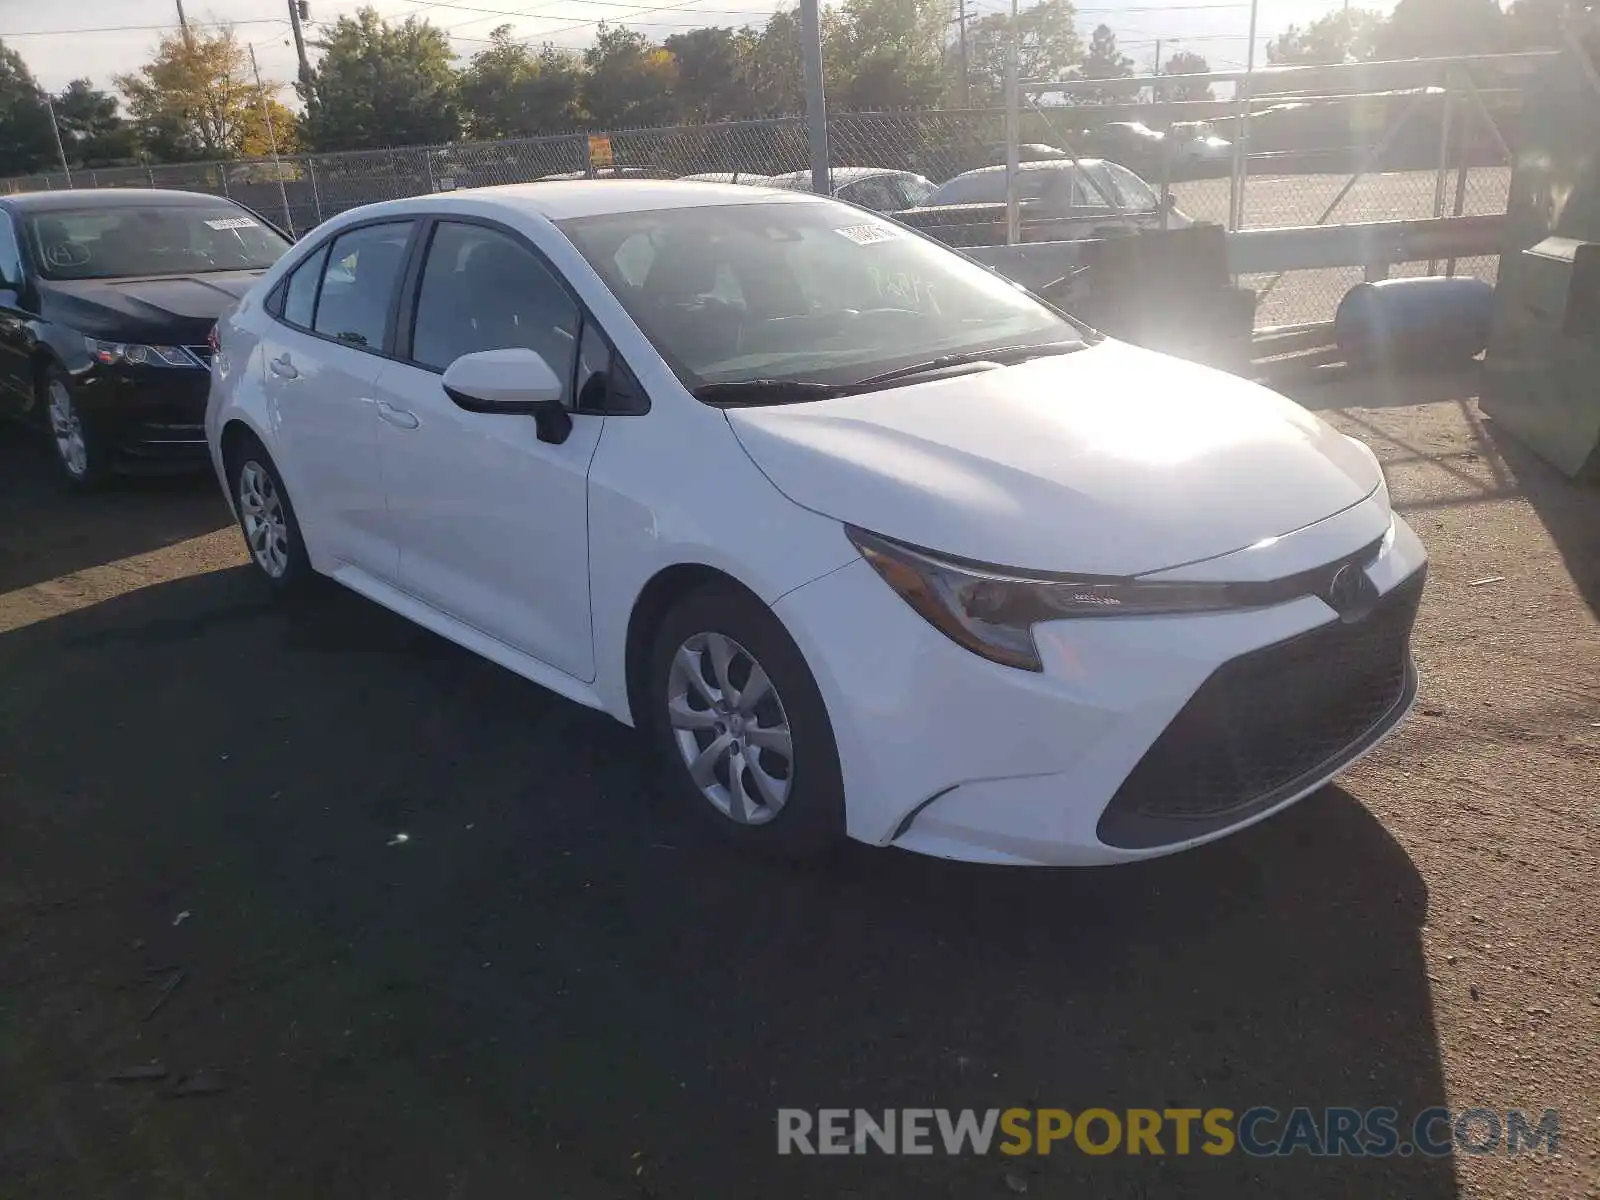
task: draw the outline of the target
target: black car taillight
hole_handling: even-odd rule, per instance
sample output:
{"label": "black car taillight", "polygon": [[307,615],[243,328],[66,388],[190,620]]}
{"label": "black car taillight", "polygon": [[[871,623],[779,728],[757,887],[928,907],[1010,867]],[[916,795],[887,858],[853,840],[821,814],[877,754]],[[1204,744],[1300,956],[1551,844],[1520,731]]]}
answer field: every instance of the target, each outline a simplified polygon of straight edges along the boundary
{"label": "black car taillight", "polygon": [[214,358],[220,351],[220,334],[218,325],[214,324],[208,332],[207,339],[207,343]]}

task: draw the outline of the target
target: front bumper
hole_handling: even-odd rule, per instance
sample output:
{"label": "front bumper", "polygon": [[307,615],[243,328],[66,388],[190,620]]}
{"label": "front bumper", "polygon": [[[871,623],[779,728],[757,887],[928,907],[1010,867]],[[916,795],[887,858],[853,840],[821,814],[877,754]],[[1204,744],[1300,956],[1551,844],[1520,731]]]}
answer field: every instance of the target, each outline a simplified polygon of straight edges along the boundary
{"label": "front bumper", "polygon": [[[1243,773],[1244,784],[1266,781],[1256,794],[1225,796],[1225,767],[1272,743],[1273,725],[1253,729],[1257,747],[1215,744],[1252,731],[1212,710],[1198,723],[1192,713],[1239,662],[1267,664],[1242,684],[1276,679],[1292,693],[1320,672],[1338,678],[1354,666],[1320,654],[1330,644],[1312,631],[1341,625],[1332,608],[1311,595],[1266,609],[1181,616],[1059,621],[1035,628],[1044,672],[1011,670],[973,655],[928,626],[861,561],[789,593],[775,606],[813,668],[832,719],[846,788],[848,833],[859,840],[955,859],[1014,864],[1092,865],[1150,858],[1199,845],[1267,817],[1319,787],[1381,741],[1408,711],[1416,690],[1408,643],[1414,604],[1391,623],[1401,626],[1390,667],[1394,691],[1381,705],[1351,697],[1332,736],[1321,721],[1321,701],[1304,698],[1275,732],[1286,737],[1303,721],[1304,745],[1272,775]],[[1410,528],[1397,516],[1365,573],[1382,597],[1366,621],[1406,604],[1406,585],[1419,589],[1427,554]],[[1316,527],[1283,540],[1284,556],[1303,555],[1327,533]],[[1371,537],[1367,531],[1326,555],[1330,562]],[[1289,661],[1269,649],[1286,644],[1309,648]],[[1352,518],[1323,523],[1348,535]]]}
{"label": "front bumper", "polygon": [[202,469],[209,460],[204,424],[210,372],[199,369],[118,366],[98,367],[76,379],[76,401],[86,420],[92,423],[99,437],[115,454],[119,468],[133,472]]}

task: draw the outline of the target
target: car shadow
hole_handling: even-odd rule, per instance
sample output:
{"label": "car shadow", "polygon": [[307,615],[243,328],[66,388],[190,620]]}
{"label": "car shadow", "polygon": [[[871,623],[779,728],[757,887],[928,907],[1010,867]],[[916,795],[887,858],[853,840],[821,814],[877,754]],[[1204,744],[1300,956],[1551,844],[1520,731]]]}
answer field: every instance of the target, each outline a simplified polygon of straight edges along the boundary
{"label": "car shadow", "polygon": [[[1065,1143],[1047,1157],[778,1157],[774,1127],[778,1107],[1108,1108],[1393,1106],[1406,1118],[1445,1099],[1421,938],[1428,893],[1408,855],[1361,804],[1332,786],[1269,822],[1189,855],[1110,870],[1024,870],[970,866],[853,845],[806,867],[746,859],[701,836],[660,798],[639,737],[340,591],[288,612],[268,602],[246,569],[167,582],[1,636],[0,761],[7,762],[0,965],[18,1020],[0,1042],[13,1088],[0,1168],[32,1194],[410,1195],[623,1197],[1008,1195],[1456,1196],[1451,1160],[1179,1155],[1088,1157]],[[108,1074],[156,1059],[172,1076],[161,1084],[104,1086]],[[205,1100],[165,1102],[202,1071]]]}
{"label": "car shadow", "polygon": [[1430,368],[1420,367],[1414,369],[1352,368],[1341,361],[1310,367],[1301,366],[1292,361],[1261,371],[1261,382],[1286,395],[1310,411],[1319,412],[1352,408],[1367,409],[1410,407],[1477,396],[1481,388],[1482,363],[1475,360]]}
{"label": "car shadow", "polygon": [[115,478],[102,492],[75,494],[62,478],[48,441],[33,431],[0,421],[0,594],[151,551],[222,528],[233,519],[210,471],[160,476]]}

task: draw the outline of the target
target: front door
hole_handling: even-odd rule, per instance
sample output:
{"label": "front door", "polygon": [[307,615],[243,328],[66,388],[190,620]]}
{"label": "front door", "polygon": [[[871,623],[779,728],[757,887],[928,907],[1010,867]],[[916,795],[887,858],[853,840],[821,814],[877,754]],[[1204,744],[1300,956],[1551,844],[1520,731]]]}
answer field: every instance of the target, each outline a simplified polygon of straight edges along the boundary
{"label": "front door", "polygon": [[29,411],[35,402],[32,356],[35,341],[31,328],[31,315],[24,308],[25,282],[14,220],[9,213],[0,212],[0,411]]}
{"label": "front door", "polygon": [[285,450],[279,462],[293,470],[287,481],[308,540],[321,554],[392,584],[397,580],[398,551],[390,529],[378,459],[379,422],[375,382],[383,366],[388,324],[412,223],[405,221],[356,227],[296,269],[288,281],[280,317],[272,323],[262,344],[267,397]]}
{"label": "front door", "polygon": [[[588,571],[587,475],[606,418],[574,412],[572,433],[561,445],[539,441],[533,417],[472,413],[457,406],[442,389],[441,374],[458,356],[491,349],[526,348],[540,353],[566,385],[568,406],[582,377],[577,346],[582,324],[579,306],[545,263],[520,238],[498,227],[445,220],[436,225],[422,270],[407,361],[387,363],[377,381],[381,458],[390,519],[400,546],[401,586],[415,597],[466,624],[583,681],[594,679]],[[588,359],[605,350],[597,337]]]}

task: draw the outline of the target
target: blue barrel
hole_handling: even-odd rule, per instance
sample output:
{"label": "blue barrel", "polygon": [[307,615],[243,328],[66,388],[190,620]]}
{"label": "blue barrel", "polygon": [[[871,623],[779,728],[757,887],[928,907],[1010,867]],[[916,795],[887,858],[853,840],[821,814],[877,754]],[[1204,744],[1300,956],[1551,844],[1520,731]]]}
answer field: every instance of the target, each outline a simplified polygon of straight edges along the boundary
{"label": "blue barrel", "polygon": [[1469,277],[1427,277],[1394,279],[1359,284],[1348,292],[1337,310],[1334,333],[1347,361],[1353,364],[1380,362],[1456,362],[1472,358],[1487,347],[1495,289],[1485,281]]}

